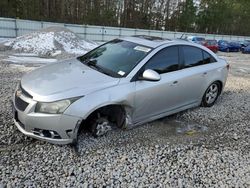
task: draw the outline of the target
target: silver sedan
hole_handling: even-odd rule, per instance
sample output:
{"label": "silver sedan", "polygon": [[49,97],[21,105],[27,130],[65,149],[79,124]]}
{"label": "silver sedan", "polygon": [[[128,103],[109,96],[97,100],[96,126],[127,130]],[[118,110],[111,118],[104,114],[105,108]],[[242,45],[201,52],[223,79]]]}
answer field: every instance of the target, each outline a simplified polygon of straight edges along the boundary
{"label": "silver sedan", "polygon": [[95,137],[103,135],[114,127],[123,128],[128,128],[197,106],[209,107],[213,105],[225,86],[229,67],[226,61],[217,57],[213,52],[203,46],[182,40],[165,40],[156,37],[142,36],[135,36],[116,39],[102,45],[80,57],[60,62],[39,68],[25,75],[16,89],[13,98],[13,105],[14,121],[18,129],[23,133],[31,137],[59,144],[75,143],[79,132],[83,129],[90,131]]}

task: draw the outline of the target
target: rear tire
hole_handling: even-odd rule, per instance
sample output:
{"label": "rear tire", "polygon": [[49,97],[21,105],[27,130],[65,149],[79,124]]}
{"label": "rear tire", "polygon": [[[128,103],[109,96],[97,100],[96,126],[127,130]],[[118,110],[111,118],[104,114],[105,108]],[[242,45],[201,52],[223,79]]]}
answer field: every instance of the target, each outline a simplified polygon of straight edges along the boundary
{"label": "rear tire", "polygon": [[220,94],[221,90],[221,84],[220,86],[219,82],[213,82],[207,89],[203,96],[201,106],[205,107],[209,107],[213,106],[217,99]]}

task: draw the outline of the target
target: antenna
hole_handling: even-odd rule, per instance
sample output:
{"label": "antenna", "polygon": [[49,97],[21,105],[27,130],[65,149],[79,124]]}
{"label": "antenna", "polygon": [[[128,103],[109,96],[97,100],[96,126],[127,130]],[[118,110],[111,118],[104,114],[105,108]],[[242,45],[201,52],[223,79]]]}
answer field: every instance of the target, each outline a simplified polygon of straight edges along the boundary
{"label": "antenna", "polygon": [[180,38],[181,39],[183,39],[183,36],[187,33],[183,33]]}

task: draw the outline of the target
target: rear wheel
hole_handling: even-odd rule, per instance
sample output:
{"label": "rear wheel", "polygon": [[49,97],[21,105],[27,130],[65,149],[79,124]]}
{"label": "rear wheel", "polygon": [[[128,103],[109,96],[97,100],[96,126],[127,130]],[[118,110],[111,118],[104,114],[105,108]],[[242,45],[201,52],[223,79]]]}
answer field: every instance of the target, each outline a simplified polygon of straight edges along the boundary
{"label": "rear wheel", "polygon": [[219,83],[217,82],[215,82],[211,84],[207,89],[203,97],[202,101],[201,106],[205,107],[209,107],[213,106],[217,99],[220,93],[221,87]]}

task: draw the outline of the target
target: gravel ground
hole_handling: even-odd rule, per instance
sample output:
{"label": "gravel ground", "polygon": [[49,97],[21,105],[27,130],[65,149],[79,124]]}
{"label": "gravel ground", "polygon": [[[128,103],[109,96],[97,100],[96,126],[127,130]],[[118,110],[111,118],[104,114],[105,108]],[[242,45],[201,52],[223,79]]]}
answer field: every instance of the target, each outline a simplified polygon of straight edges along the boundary
{"label": "gravel ground", "polygon": [[233,65],[224,93],[212,108],[196,108],[137,127],[131,130],[116,130],[103,137],[96,139],[84,133],[80,136],[78,147],[54,145],[26,137],[17,130],[12,121],[11,104],[10,100],[16,84],[23,74],[35,68],[29,64],[29,66],[8,64],[0,61],[0,157],[0,186],[15,187],[98,187],[104,186],[109,187],[237,187],[250,187],[250,148],[249,144],[250,136],[250,75],[248,71],[250,63],[250,56],[237,53],[220,53],[219,55],[224,57]]}

